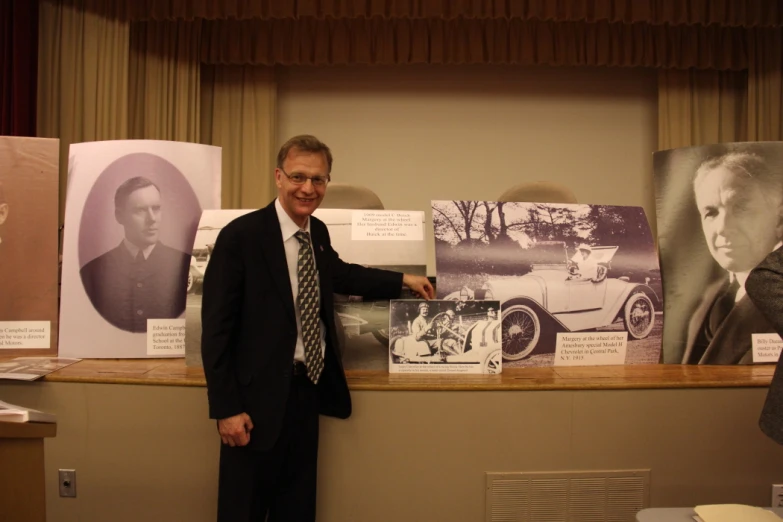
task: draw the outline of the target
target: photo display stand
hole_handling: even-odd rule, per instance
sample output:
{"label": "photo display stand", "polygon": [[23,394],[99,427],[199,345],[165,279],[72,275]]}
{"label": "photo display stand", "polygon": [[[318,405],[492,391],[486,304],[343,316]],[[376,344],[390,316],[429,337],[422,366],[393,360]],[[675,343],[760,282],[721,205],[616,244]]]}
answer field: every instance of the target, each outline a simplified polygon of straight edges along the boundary
{"label": "photo display stand", "polygon": [[432,201],[437,279],[437,299],[460,303],[487,301],[500,305],[502,367],[592,366],[599,365],[656,364],[660,360],[663,325],[663,298],[658,257],[648,221],[641,207],[576,204],[531,203],[476,201]]}

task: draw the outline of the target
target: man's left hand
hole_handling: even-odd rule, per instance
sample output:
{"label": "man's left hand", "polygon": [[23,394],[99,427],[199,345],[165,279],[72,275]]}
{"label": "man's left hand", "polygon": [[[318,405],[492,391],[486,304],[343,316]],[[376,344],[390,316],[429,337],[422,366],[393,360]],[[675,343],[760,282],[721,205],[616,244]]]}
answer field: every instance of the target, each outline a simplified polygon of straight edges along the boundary
{"label": "man's left hand", "polygon": [[427,277],[408,274],[403,274],[403,284],[416,294],[421,298],[429,300],[434,298],[434,288]]}

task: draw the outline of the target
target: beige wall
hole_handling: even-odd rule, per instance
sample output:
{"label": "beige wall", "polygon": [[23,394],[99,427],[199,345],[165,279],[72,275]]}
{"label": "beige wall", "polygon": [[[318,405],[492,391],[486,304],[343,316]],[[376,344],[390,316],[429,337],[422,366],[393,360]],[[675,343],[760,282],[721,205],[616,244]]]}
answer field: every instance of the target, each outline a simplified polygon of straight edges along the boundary
{"label": "beige wall", "polygon": [[[649,69],[486,66],[455,67],[306,67],[284,68],[279,71],[279,142],[299,132],[316,134],[332,148],[335,158],[333,180],[361,184],[375,191],[389,209],[423,210],[430,220],[430,199],[494,200],[508,187],[525,181],[548,180],[569,185],[581,203],[643,206],[653,227],[655,218],[652,179],[652,156],[657,144],[657,72]],[[429,273],[434,276],[433,230],[427,229]]]}
{"label": "beige wall", "polygon": [[[514,392],[353,392],[355,413],[348,421],[322,420],[319,520],[323,522],[371,522],[423,521],[476,522],[483,520],[486,471],[533,471],[651,469],[650,503],[654,506],[685,506],[700,503],[735,502],[762,505],[769,503],[770,483],[783,481],[783,449],[766,438],[756,426],[766,388],[744,389]],[[59,416],[58,436],[45,442],[48,520],[62,522],[213,521],[216,503],[218,440],[213,423],[207,419],[205,388],[198,388],[58,383],[1,383],[0,398],[53,412]],[[78,498],[59,498],[56,481],[58,468],[76,468]]]}

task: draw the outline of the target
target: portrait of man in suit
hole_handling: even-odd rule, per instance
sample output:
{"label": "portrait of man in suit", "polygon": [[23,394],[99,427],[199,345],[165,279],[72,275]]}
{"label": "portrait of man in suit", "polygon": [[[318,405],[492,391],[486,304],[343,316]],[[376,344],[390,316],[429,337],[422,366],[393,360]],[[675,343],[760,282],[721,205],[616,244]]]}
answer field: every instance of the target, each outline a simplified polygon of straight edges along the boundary
{"label": "portrait of man in suit", "polygon": [[771,252],[780,246],[783,235],[783,173],[778,171],[764,158],[751,152],[735,151],[705,160],[696,171],[693,181],[695,202],[699,212],[704,239],[712,257],[723,270],[722,277],[707,287],[689,323],[683,364],[752,364],[752,333],[774,333],[773,327],[746,294],[745,285],[749,273]]}
{"label": "portrait of man in suit", "polygon": [[334,294],[361,296],[376,299],[398,299],[405,285],[420,297],[433,298],[434,290],[426,277],[373,268],[344,262],[332,247],[327,226],[312,215],[325,196],[331,177],[333,160],[331,150],[314,136],[304,135],[291,138],[280,148],[274,173],[278,196],[266,206],[230,221],[218,234],[203,280],[201,351],[208,392],[209,416],[216,421],[221,444],[220,451],[217,521],[249,521],[315,521],[319,423],[319,414],[345,419],[352,414],[351,399],[339,352],[334,309]]}
{"label": "portrait of man in suit", "polygon": [[147,331],[147,319],[170,319],[179,317],[185,311],[187,279],[191,256],[164,244],[159,238],[161,225],[165,215],[159,187],[146,177],[138,176],[126,180],[116,189],[114,200],[114,218],[124,231],[124,237],[116,247],[85,264],[80,272],[85,291],[96,310],[108,322],[118,328],[129,332],[140,333]]}

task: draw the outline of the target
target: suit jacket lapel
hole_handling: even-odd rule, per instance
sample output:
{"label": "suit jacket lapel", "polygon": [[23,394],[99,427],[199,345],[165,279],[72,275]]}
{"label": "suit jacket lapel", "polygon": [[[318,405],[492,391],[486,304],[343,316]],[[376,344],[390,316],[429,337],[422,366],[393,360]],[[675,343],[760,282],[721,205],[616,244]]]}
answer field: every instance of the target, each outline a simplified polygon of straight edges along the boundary
{"label": "suit jacket lapel", "polygon": [[262,240],[263,244],[261,249],[265,256],[270,270],[270,276],[279,292],[284,304],[284,308],[290,313],[292,319],[296,320],[292,291],[280,225],[273,202],[270,206],[266,207],[264,214]]}
{"label": "suit jacket lapel", "polygon": [[704,355],[704,364],[738,364],[752,350],[752,333],[774,333],[774,330],[746,294],[738,302],[718,329],[714,338]]}

